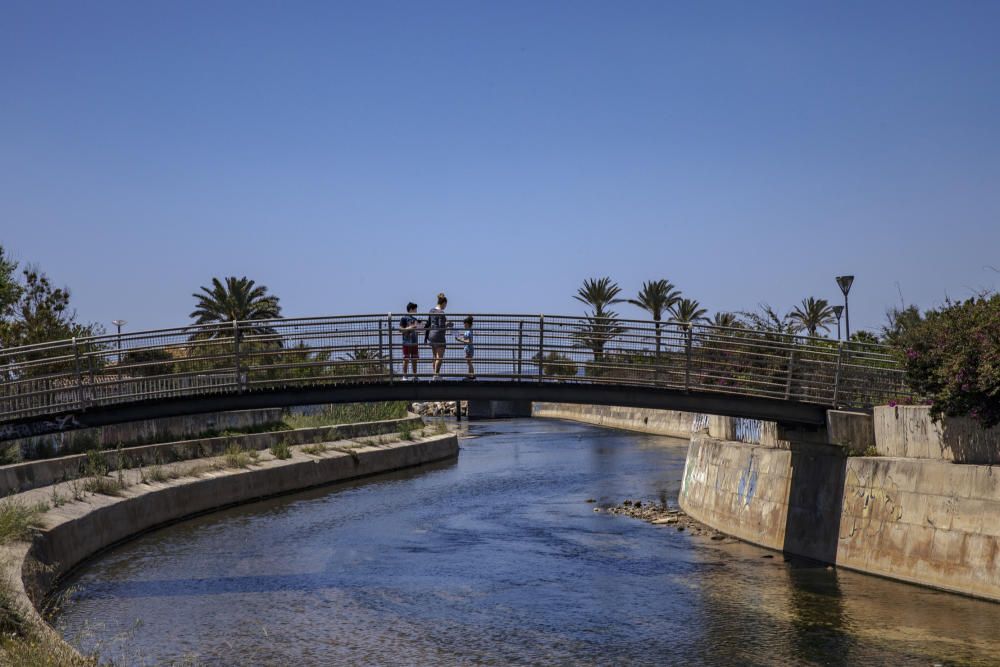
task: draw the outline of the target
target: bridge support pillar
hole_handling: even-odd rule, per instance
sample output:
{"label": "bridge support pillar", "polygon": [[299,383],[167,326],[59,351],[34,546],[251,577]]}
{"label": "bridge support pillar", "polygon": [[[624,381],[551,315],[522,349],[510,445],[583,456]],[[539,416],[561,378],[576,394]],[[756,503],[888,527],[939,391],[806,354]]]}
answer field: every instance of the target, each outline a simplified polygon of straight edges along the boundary
{"label": "bridge support pillar", "polygon": [[515,418],[530,417],[532,413],[532,402],[519,400],[506,401],[494,400],[469,400],[468,405],[468,411],[467,416],[469,420],[482,419]]}

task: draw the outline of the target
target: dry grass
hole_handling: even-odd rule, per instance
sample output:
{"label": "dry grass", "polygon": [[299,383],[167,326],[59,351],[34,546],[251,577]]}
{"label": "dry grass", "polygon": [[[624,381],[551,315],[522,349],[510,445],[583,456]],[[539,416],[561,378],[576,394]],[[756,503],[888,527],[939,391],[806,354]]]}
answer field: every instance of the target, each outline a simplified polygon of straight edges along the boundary
{"label": "dry grass", "polygon": [[42,502],[31,504],[15,497],[7,497],[0,501],[0,544],[15,541],[29,539],[34,529],[42,527],[41,515],[50,508],[47,504]]}
{"label": "dry grass", "polygon": [[276,458],[282,460],[292,458],[292,453],[290,447],[283,439],[271,445],[269,452]]}
{"label": "dry grass", "polygon": [[321,455],[329,450],[325,443],[315,443],[317,444],[308,445],[301,448],[302,452],[310,455],[317,456]]}

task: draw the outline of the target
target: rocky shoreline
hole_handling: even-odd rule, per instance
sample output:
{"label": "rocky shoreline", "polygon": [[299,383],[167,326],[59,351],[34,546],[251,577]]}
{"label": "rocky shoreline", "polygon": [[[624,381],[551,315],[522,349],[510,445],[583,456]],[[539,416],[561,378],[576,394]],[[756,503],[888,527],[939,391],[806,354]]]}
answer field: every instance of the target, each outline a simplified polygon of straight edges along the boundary
{"label": "rocky shoreline", "polygon": [[[603,512],[613,515],[619,515],[645,521],[654,525],[674,529],[679,532],[685,532],[698,536],[707,536],[714,541],[729,541],[734,542],[738,540],[697,521],[685,514],[682,510],[660,503],[649,501],[626,499],[619,504],[594,507],[594,512]],[[589,499],[587,503],[596,503],[594,499]]]}

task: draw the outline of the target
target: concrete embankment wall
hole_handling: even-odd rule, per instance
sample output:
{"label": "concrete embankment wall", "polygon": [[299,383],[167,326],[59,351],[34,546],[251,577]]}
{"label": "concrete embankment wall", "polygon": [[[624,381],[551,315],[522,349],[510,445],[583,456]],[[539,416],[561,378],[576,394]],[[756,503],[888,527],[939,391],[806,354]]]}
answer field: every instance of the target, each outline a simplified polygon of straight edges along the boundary
{"label": "concrete embankment wall", "polygon": [[[691,438],[679,503],[690,516],[716,529],[755,544],[876,575],[1000,601],[1000,469],[971,463],[1000,463],[1000,429],[983,430],[969,420],[947,418],[937,424],[930,419],[928,408],[920,406],[878,407],[872,413],[829,411],[826,429],[814,432],[783,428],[774,423],[655,410],[536,403],[535,414],[665,435],[684,436],[685,423]],[[880,456],[847,456],[872,451]]]}
{"label": "concrete embankment wall", "polygon": [[[125,448],[121,450],[105,450],[100,453],[110,470],[119,468],[118,456],[122,456],[126,467],[157,464],[222,454],[232,444],[248,450],[264,450],[279,442],[290,445],[298,445],[396,433],[405,427],[415,431],[424,425],[420,417],[413,416],[402,419],[236,435],[212,437]],[[0,466],[0,496],[24,491],[81,476],[88,459],[86,453]]]}
{"label": "concrete embankment wall", "polygon": [[874,408],[874,440],[879,455],[953,461],[957,463],[1000,464],[1000,426],[984,430],[974,420],[963,417],[948,417],[936,422],[930,418],[929,408],[922,406],[882,406]]}
{"label": "concrete embankment wall", "polygon": [[536,402],[533,406],[532,416],[565,419],[609,427],[662,435],[687,438],[692,434],[692,426],[707,425],[707,420],[700,420],[703,417],[694,413],[675,411],[611,406],[586,405]]}
{"label": "concrete embankment wall", "polygon": [[16,448],[24,459],[29,459],[61,453],[71,453],[99,447],[112,448],[121,443],[125,445],[156,442],[196,437],[211,431],[240,430],[251,430],[282,421],[286,410],[278,408],[211,413],[152,419],[22,438],[0,443],[5,448]]}
{"label": "concrete embankment wall", "polygon": [[679,500],[683,511],[708,525],[752,543],[864,572],[1000,601],[1000,487],[1000,473],[988,466],[958,465],[940,461],[879,457],[846,457],[838,447],[790,444],[786,449],[719,440],[700,433],[692,438]]}
{"label": "concrete embankment wall", "polygon": [[450,434],[412,442],[401,442],[390,445],[354,448],[349,452],[332,451],[316,456],[298,454],[287,460],[267,460],[249,469],[216,471],[201,477],[184,477],[159,483],[139,484],[124,489],[122,497],[94,495],[81,502],[73,502],[45,513],[46,528],[35,537],[32,543],[18,543],[5,550],[4,566],[17,568],[18,575],[10,576],[15,595],[26,610],[31,612],[33,623],[55,641],[63,641],[37,614],[36,608],[57,579],[87,558],[108,547],[152,528],[215,509],[328,484],[454,458],[459,450],[457,436]]}

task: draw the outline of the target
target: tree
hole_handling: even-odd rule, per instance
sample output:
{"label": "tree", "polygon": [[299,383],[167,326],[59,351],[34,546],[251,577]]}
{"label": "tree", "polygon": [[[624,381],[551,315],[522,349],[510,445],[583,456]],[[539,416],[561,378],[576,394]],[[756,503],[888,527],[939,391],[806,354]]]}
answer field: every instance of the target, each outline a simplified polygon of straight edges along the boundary
{"label": "tree", "polygon": [[816,337],[819,329],[828,332],[830,325],[836,322],[836,316],[826,299],[817,299],[813,297],[805,299],[789,313],[788,318],[796,324],[797,332],[806,331],[810,337]]}
{"label": "tree", "polygon": [[796,330],[796,325],[789,314],[781,315],[767,303],[760,303],[757,312],[742,311],[738,314],[743,318],[744,324],[751,330],[772,334],[794,334]]}
{"label": "tree", "polygon": [[23,289],[17,281],[15,275],[17,263],[7,257],[4,248],[0,245],[0,345],[11,345],[10,320],[20,299]]}
{"label": "tree", "polygon": [[714,326],[722,328],[740,328],[742,325],[737,314],[730,312],[716,312],[711,323]]}
{"label": "tree", "polygon": [[850,343],[851,342],[873,345],[880,343],[879,338],[874,334],[866,330],[861,329],[851,333]]}
{"label": "tree", "polygon": [[225,285],[217,278],[212,278],[212,288],[201,286],[202,293],[193,293],[197,302],[195,310],[189,315],[198,324],[219,323],[223,322],[276,319],[280,317],[281,310],[278,297],[267,293],[267,287],[256,283],[245,277],[237,278],[232,276],[225,278]]}
{"label": "tree", "polygon": [[[226,278],[224,284],[217,278],[212,278],[212,288],[201,287],[202,293],[193,293],[197,302],[195,309],[190,315],[197,325],[222,324],[237,321],[242,322],[277,319],[281,317],[281,310],[278,297],[267,293],[267,287],[245,277],[238,278],[231,276]],[[224,338],[232,336],[232,328],[220,326],[201,330],[193,334],[192,338],[199,339]],[[275,333],[274,329],[266,325],[240,325],[240,336],[246,333],[262,335],[271,335]],[[281,347],[279,340],[277,347]]]}
{"label": "tree", "polygon": [[81,324],[76,321],[76,313],[70,306],[70,292],[68,288],[55,288],[48,277],[36,267],[29,267],[23,270],[24,281],[19,290],[19,299],[13,307],[13,318],[8,327],[11,345],[28,345],[38,343],[97,335],[104,332],[102,328],[95,324]]}
{"label": "tree", "polygon": [[583,323],[577,326],[573,336],[578,347],[583,347],[591,350],[596,363],[603,361],[605,345],[622,333],[624,329],[619,325],[617,313],[608,309],[611,304],[619,303],[623,300],[616,297],[621,293],[621,288],[608,277],[586,279],[574,298],[590,306],[592,310],[585,314]]}
{"label": "tree", "polygon": [[674,304],[670,309],[671,315],[670,321],[682,325],[686,328],[696,323],[707,320],[706,314],[707,310],[701,307],[698,301],[693,299],[683,298]]}
{"label": "tree", "polygon": [[574,298],[591,307],[593,316],[598,318],[610,316],[607,307],[623,300],[616,298],[621,291],[620,287],[608,277],[586,279]]}
{"label": "tree", "polygon": [[882,338],[889,344],[896,344],[906,333],[910,329],[920,324],[923,318],[918,307],[914,305],[910,305],[902,308],[891,307],[886,313],[887,323],[881,330]]}
{"label": "tree", "polygon": [[933,417],[967,415],[986,428],[1000,424],[1000,294],[969,299],[960,303],[947,302],[941,309],[927,311],[922,320],[904,329],[896,342],[897,352],[905,365],[907,381],[919,397],[931,399],[931,413]]}
{"label": "tree", "polygon": [[662,317],[680,298],[680,293],[668,280],[645,281],[636,298],[627,300],[631,304],[643,309],[650,314],[655,323],[656,353],[658,358],[661,350],[661,323]]}
{"label": "tree", "polygon": [[13,314],[14,308],[20,298],[23,288],[18,283],[15,277],[15,272],[17,268],[17,262],[8,258],[4,248],[0,245],[0,320],[5,320]]}

